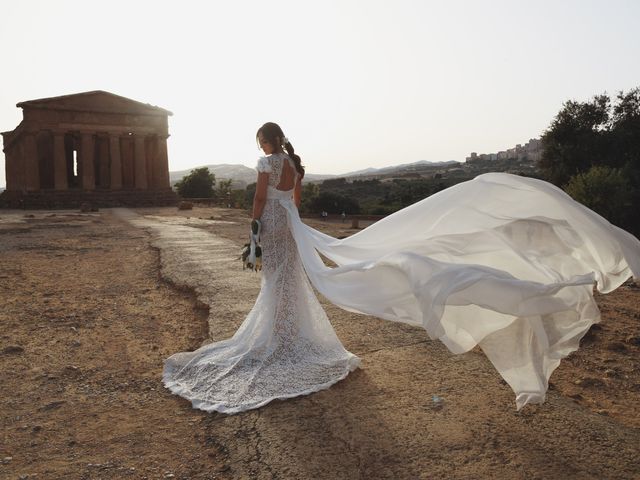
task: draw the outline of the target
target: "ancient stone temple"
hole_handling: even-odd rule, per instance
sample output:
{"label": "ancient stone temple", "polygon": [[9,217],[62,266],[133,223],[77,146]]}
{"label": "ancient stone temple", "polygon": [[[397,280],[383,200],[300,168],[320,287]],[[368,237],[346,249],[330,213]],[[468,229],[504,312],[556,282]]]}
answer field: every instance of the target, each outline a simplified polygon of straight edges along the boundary
{"label": "ancient stone temple", "polygon": [[176,204],[177,197],[170,187],[167,148],[169,110],[142,103],[104,91],[93,91],[82,93],[27,101],[16,104],[23,109],[23,119],[13,131],[2,133],[4,146],[7,189],[0,198],[0,203],[6,206],[40,208],[76,207],[85,201],[95,206],[135,206]]}

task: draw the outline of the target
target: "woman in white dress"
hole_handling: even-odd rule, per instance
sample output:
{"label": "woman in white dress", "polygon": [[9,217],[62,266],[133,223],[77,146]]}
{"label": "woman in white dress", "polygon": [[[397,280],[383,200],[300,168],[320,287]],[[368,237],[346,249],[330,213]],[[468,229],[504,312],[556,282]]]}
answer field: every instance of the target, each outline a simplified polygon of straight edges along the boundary
{"label": "woman in white dress", "polygon": [[[593,295],[594,286],[604,293],[614,290],[630,277],[640,278],[640,241],[575,201],[555,186],[539,180],[500,173],[485,174],[431,196],[404,209],[347,238],[338,240],[303,224],[298,214],[303,167],[280,127],[269,122],[256,135],[267,157],[260,158],[253,217],[262,221],[263,278],[261,291],[254,307],[232,339],[207,345],[194,352],[176,353],[165,362],[164,384],[202,410],[232,413],[258,407],[274,400],[306,394],[328,387],[346,376],[360,361],[342,347],[312,291],[309,281],[330,301],[347,310],[424,327],[431,338],[440,340],[454,353],[463,353],[479,345],[516,394],[516,408],[544,401],[550,375],[565,356],[578,348],[580,339],[600,317]],[[327,267],[319,254],[331,259],[337,267]]]}
{"label": "woman in white dress", "polygon": [[259,407],[275,399],[282,399],[306,394],[326,388],[343,378],[359,365],[359,358],[344,349],[316,297],[304,272],[295,242],[288,224],[287,211],[281,204],[285,203],[295,210],[300,205],[301,183],[304,172],[300,159],[278,125],[268,122],[257,132],[257,138],[266,156],[260,159],[257,166],[258,176],[252,217],[261,221],[262,271],[262,288],[254,306],[234,336],[230,339],[204,346],[196,351],[175,354],[165,362],[164,384],[174,392],[192,401],[193,406],[203,410],[233,413]]}

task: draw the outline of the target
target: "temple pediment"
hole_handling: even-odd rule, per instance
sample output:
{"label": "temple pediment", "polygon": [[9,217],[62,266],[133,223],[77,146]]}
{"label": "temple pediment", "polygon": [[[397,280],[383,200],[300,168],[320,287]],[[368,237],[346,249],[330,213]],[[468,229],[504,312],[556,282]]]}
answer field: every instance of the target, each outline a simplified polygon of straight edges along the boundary
{"label": "temple pediment", "polygon": [[23,108],[29,108],[59,110],[98,112],[143,115],[172,115],[171,112],[162,108],[148,104],[143,103],[105,91],[98,90],[93,91],[54,97],[31,100],[18,103],[16,107]]}

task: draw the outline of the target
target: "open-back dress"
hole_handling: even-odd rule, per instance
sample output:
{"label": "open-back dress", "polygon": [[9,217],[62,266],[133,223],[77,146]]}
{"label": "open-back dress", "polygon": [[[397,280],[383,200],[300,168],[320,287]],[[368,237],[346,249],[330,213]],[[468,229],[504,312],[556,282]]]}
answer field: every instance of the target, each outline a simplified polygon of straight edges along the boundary
{"label": "open-back dress", "polygon": [[293,205],[293,188],[279,191],[282,168],[290,168],[295,172],[293,185],[298,177],[292,159],[282,153],[260,159],[256,170],[269,173],[266,203],[261,217],[262,275],[261,290],[253,308],[232,338],[204,346],[193,352],[177,353],[165,361],[164,382],[170,390],[192,401],[193,406],[202,410],[232,413],[259,407],[275,399],[282,399],[306,394],[326,388],[343,378],[359,365],[359,359],[343,347],[313,291],[305,274],[289,224],[288,213],[282,203]]}

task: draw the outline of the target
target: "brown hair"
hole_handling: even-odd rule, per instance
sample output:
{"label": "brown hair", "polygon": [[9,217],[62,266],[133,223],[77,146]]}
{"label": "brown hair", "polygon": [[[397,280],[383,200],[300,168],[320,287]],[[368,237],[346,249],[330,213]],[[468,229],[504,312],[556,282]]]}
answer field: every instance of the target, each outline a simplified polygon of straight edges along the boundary
{"label": "brown hair", "polygon": [[[268,122],[259,128],[256,134],[256,140],[258,140],[258,136],[262,134],[265,140],[273,146],[275,147],[278,143],[278,138],[282,141],[285,137],[285,136],[280,126],[272,122]],[[284,149],[288,155],[294,162],[297,172],[300,174],[301,178],[304,177],[305,169],[301,162],[300,156],[296,155],[293,146],[289,141],[283,144]]]}

